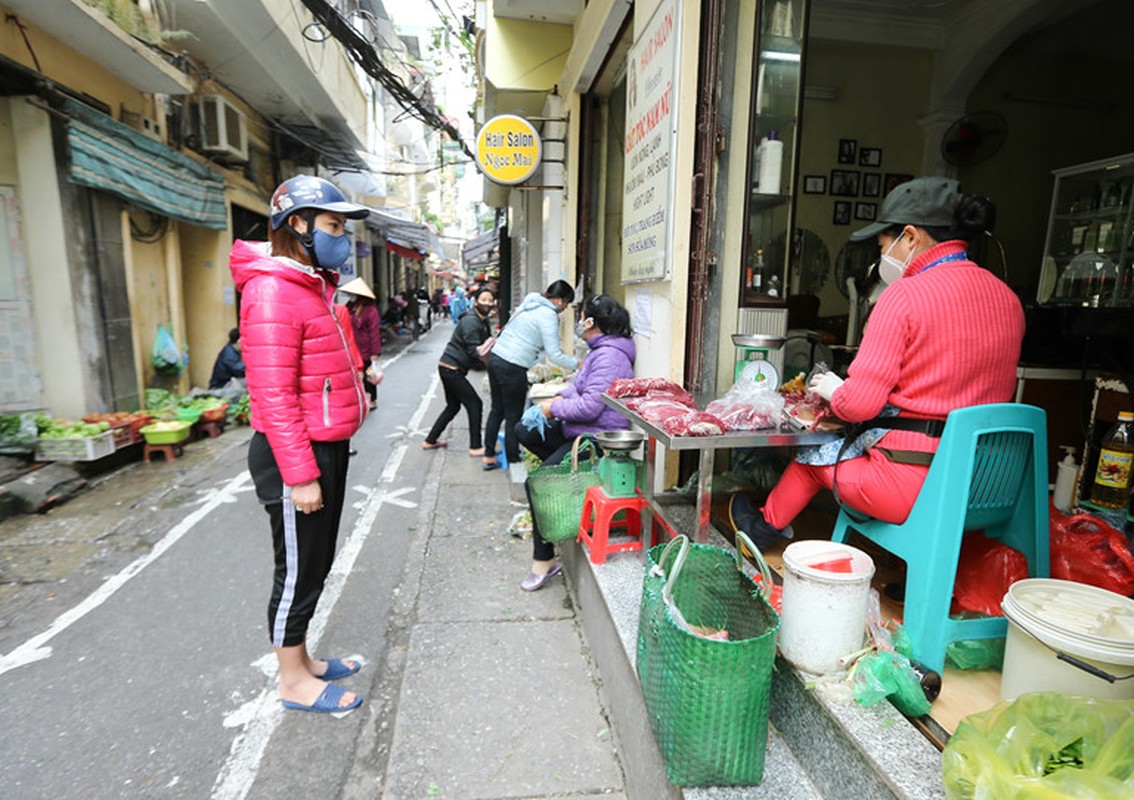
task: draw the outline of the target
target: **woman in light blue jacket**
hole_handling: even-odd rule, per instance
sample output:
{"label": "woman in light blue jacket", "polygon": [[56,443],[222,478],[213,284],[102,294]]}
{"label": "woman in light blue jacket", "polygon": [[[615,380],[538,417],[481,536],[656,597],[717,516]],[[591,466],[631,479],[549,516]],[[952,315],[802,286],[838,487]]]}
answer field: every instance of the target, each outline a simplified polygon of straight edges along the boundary
{"label": "woman in light blue jacket", "polygon": [[559,280],[551,284],[545,292],[529,294],[501,332],[491,351],[487,365],[491,394],[491,408],[486,422],[484,470],[496,469],[495,447],[501,422],[505,424],[505,453],[509,463],[519,462],[519,445],[514,428],[522,416],[528,389],[527,370],[537,362],[543,351],[553,363],[568,369],[575,369],[579,359],[563,352],[560,343],[558,315],[569,306],[574,298],[574,289],[567,281]]}

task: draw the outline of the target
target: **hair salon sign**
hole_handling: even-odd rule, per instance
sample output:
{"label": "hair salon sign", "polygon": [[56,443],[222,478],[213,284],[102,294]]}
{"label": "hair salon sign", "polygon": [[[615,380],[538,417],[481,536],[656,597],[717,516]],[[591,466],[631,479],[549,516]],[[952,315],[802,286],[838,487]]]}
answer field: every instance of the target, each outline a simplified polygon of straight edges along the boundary
{"label": "hair salon sign", "polygon": [[514,115],[499,115],[486,122],[477,136],[476,145],[477,162],[483,174],[493,182],[506,185],[519,184],[531,177],[539,166],[541,157],[541,140],[539,134],[528,120]]}

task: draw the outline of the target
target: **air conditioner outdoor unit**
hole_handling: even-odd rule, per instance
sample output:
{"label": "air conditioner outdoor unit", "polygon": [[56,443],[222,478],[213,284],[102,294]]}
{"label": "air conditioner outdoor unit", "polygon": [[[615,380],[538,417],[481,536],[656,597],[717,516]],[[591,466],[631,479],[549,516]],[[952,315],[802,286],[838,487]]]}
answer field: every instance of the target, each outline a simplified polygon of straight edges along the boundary
{"label": "air conditioner outdoor unit", "polygon": [[246,121],[243,113],[220,95],[205,95],[198,99],[201,149],[205,152],[216,156],[223,160],[233,162],[246,162],[248,158],[248,142]]}

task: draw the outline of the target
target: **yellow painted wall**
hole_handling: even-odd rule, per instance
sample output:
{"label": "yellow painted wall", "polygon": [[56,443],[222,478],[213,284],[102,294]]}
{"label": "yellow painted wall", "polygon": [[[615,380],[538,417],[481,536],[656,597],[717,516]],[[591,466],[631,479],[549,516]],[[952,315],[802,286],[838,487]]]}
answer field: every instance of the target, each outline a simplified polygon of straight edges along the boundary
{"label": "yellow painted wall", "polygon": [[499,89],[524,89],[549,90],[558,83],[560,74],[572,46],[572,30],[570,26],[494,17],[489,17],[486,35],[491,44],[486,50],[485,73],[489,81]]}
{"label": "yellow painted wall", "polygon": [[[80,90],[107,104],[117,120],[121,108],[138,113],[152,114],[152,104],[142,93],[104,69],[96,62],[81,55],[21,17],[29,41],[25,43],[18,27],[13,24],[0,25],[0,54],[32,70],[37,69],[28,46],[34,52],[45,75],[58,84]],[[0,13],[12,13],[5,7],[0,5]]]}
{"label": "yellow painted wall", "polygon": [[189,381],[192,386],[207,387],[215,357],[227,341],[227,332],[238,323],[235,303],[225,304],[226,290],[228,298],[234,298],[231,274],[228,268],[228,257],[231,241],[228,231],[218,231],[187,225],[180,225],[180,257],[182,268],[183,293],[186,307],[186,335],[190,352]]}
{"label": "yellow painted wall", "polygon": [[[809,100],[804,103],[796,225],[813,231],[821,237],[830,252],[832,270],[820,295],[820,316],[845,315],[848,304],[834,284],[834,259],[852,231],[869,223],[853,220],[853,202],[881,202],[881,198],[835,198],[829,194],[809,195],[801,193],[804,175],[825,175],[830,192],[830,170],[847,169],[861,172],[920,174],[924,137],[917,118],[925,113],[932,74],[932,53],[907,49],[856,45],[813,40],[808,43],[806,74],[807,84],[836,87],[839,97],[834,101]],[[855,139],[859,147],[882,147],[882,160],[879,168],[837,163],[839,139]],[[851,225],[833,225],[834,201],[852,201]]]}
{"label": "yellow painted wall", "polygon": [[745,224],[744,209],[745,198],[749,185],[747,175],[747,154],[750,150],[748,139],[753,74],[752,63],[755,35],[756,0],[741,0],[738,19],[742,21],[737,30],[736,57],[733,63],[723,67],[733,70],[732,123],[726,139],[730,162],[728,173],[717,174],[717,180],[725,184],[726,200],[723,207],[715,209],[716,216],[723,217],[724,241],[718,264],[722,289],[717,310],[720,316],[719,339],[717,347],[716,386],[727,387],[732,383],[735,359],[735,349],[730,337],[739,327],[739,301],[740,267]]}
{"label": "yellow painted wall", "polygon": [[[173,311],[170,304],[170,284],[164,257],[165,240],[171,237],[177,225],[172,225],[162,241],[154,243],[131,242],[129,260],[131,267],[131,313],[134,330],[137,331],[143,365],[142,385],[153,386],[155,373],[151,360],[152,349],[157,333],[158,324],[170,327],[173,323]],[[175,329],[174,334],[179,346],[185,344]]]}
{"label": "yellow painted wall", "polygon": [[[9,104],[13,101],[6,97],[0,97],[0,184],[9,185],[14,185],[18,183],[15,144],[12,122],[9,112]],[[23,102],[21,99],[15,102]]]}

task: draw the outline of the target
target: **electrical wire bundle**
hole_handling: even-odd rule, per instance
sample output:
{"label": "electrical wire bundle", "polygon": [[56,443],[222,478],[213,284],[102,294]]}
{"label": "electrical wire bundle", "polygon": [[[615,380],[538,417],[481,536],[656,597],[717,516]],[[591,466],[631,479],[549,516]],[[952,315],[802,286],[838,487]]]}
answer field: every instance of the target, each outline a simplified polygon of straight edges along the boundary
{"label": "electrical wire bundle", "polygon": [[424,103],[382,62],[373,46],[327,0],[302,0],[303,4],[344,48],[350,58],[370,76],[379,82],[401,107],[411,116],[430,127],[445,133],[457,144],[469,159],[475,159],[473,154],[454,126],[440,116],[433,105]]}

